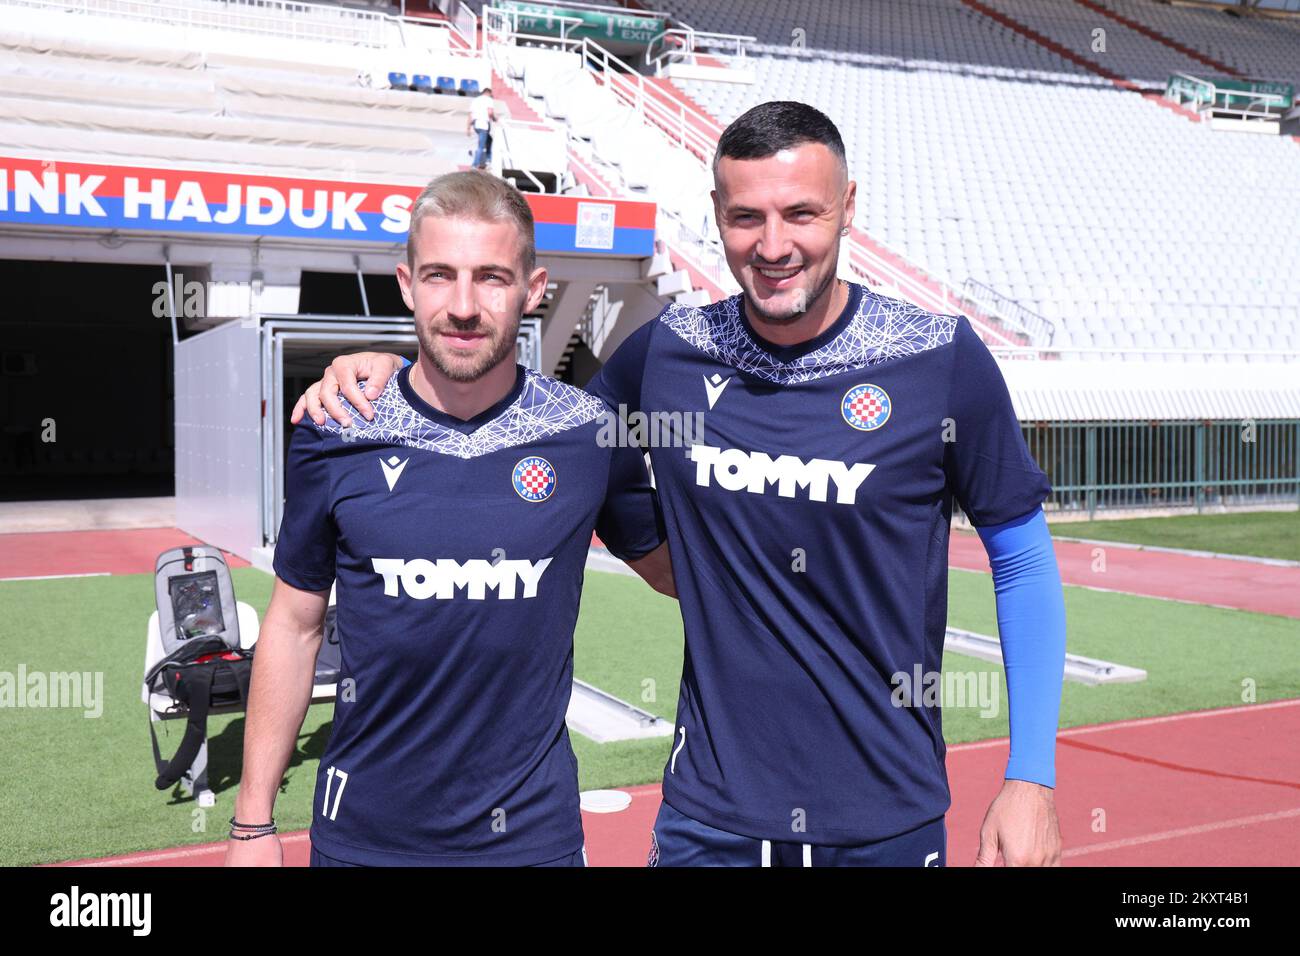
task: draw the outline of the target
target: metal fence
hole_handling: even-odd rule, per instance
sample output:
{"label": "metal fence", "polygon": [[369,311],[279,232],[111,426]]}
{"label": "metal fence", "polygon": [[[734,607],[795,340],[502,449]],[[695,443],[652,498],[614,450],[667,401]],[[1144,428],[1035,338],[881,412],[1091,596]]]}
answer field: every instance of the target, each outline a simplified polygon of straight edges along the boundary
{"label": "metal fence", "polygon": [[1051,482],[1052,494],[1044,505],[1049,511],[1095,515],[1099,511],[1176,508],[1199,512],[1208,507],[1300,503],[1300,419],[1262,419],[1241,421],[1051,422],[1022,423],[1022,429],[1030,451]]}

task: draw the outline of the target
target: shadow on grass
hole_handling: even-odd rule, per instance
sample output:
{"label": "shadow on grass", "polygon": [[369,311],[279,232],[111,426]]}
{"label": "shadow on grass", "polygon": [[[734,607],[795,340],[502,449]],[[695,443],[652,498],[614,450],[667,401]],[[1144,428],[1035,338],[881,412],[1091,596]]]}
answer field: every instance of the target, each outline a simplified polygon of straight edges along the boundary
{"label": "shadow on grass", "polygon": [[[216,795],[236,789],[242,776],[245,718],[239,717],[229,722],[217,736],[208,738],[208,787]],[[308,734],[300,735],[279,788],[281,795],[285,792],[291,780],[296,776],[295,770],[310,760],[319,760],[323,755],[331,733],[332,721],[326,721]],[[172,788],[169,806],[194,802],[194,798],[186,795],[179,782]]]}

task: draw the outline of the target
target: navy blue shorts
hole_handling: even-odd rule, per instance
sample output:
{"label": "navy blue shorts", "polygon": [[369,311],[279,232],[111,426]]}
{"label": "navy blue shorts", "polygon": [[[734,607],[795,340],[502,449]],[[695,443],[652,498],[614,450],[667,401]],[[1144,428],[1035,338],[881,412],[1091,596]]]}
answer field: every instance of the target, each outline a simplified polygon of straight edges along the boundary
{"label": "navy blue shorts", "polygon": [[743,836],[714,828],[690,818],[662,802],[653,831],[648,866],[808,867],[861,866],[946,866],[946,826],[943,816],[900,835],[868,844],[840,847],[765,840]]}
{"label": "navy blue shorts", "polygon": [[[321,853],[313,846],[310,853],[309,866],[314,867],[349,867],[362,866],[364,865],[338,860]],[[586,867],[585,847],[576,853],[551,861],[534,865],[544,867]]]}

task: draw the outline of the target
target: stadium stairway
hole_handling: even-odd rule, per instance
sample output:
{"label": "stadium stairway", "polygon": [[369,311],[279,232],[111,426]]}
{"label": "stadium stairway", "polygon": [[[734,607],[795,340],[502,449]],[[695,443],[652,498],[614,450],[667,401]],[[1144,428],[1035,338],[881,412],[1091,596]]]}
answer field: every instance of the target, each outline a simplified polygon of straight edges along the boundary
{"label": "stadium stairway", "polygon": [[[528,48],[521,75],[511,76],[512,72],[520,72],[520,65],[510,59],[520,48],[500,49],[498,44],[488,44],[488,52],[492,67],[494,96],[504,101],[513,115],[566,132],[570,145],[569,151],[570,169],[578,190],[594,197],[621,197],[645,199],[646,195],[620,188],[616,172],[597,158],[589,148],[570,134],[563,119],[540,114],[545,108],[546,98],[543,94],[531,100],[527,98],[530,79],[527,73],[527,64],[546,60],[545,52]],[[724,286],[717,270],[700,263],[669,236],[662,219],[656,230],[657,245],[663,248],[648,264],[645,278],[654,280],[659,297],[685,304],[704,304],[724,297],[733,291]],[[572,348],[565,348],[565,357],[572,353]]]}
{"label": "stadium stairway", "polygon": [[[450,19],[435,5],[431,2],[430,9],[422,9],[414,7],[407,7],[405,15],[409,18],[427,20],[437,23],[444,24],[449,27],[449,44],[452,50],[469,51],[478,48],[476,37],[472,43],[470,38],[465,37]],[[480,28],[477,21],[476,29]]]}
{"label": "stadium stairway", "polygon": [[[687,93],[666,77],[652,77],[646,76],[645,90],[667,110],[679,113],[684,121],[701,139],[715,144],[722,131],[722,127]],[[691,149],[704,162],[711,163],[713,154],[701,155],[699,151]]]}
{"label": "stadium stairway", "polygon": [[[683,302],[705,303],[739,291],[713,235],[710,162],[722,126],[711,116],[676,93],[681,85],[615,68],[596,74],[583,70],[581,57],[561,52],[489,43],[497,75],[505,80],[517,96],[568,132],[574,177],[596,195],[618,195],[655,200],[660,206],[659,238],[665,242],[674,272],[657,277],[659,294]],[[965,311],[956,291],[857,229],[845,245],[843,265],[853,277],[888,295],[903,298],[934,312]],[[1006,346],[1028,344],[1028,338],[987,315],[969,315],[988,343]],[[596,58],[622,66],[594,43]]]}

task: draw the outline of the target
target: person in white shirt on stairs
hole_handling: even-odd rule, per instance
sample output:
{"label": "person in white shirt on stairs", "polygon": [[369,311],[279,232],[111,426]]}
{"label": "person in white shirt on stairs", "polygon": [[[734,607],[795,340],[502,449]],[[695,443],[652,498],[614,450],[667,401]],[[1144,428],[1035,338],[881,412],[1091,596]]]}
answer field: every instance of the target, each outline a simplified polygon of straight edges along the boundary
{"label": "person in white shirt on stairs", "polygon": [[467,126],[467,134],[477,136],[477,147],[474,154],[473,165],[475,169],[485,169],[491,160],[491,149],[492,145],[491,126],[496,117],[491,87],[485,87],[471,104]]}

